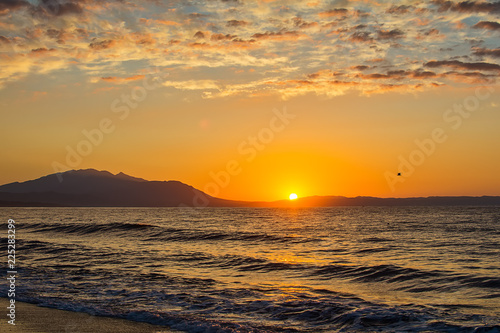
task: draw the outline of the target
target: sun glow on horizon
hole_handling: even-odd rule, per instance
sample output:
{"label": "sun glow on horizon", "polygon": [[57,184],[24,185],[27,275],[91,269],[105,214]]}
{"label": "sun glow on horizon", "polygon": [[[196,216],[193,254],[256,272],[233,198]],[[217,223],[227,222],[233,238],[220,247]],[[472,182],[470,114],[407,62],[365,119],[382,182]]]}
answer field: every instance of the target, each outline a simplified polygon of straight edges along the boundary
{"label": "sun glow on horizon", "polygon": [[297,194],[293,193],[292,192],[289,196],[289,199],[292,200],[296,200],[298,198]]}

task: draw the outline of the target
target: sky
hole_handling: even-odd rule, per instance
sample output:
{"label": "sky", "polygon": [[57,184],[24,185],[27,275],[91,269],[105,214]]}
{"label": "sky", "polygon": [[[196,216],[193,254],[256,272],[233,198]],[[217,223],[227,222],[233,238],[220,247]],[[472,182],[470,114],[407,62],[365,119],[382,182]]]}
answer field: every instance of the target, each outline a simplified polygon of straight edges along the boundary
{"label": "sky", "polygon": [[500,130],[500,97],[497,79],[500,73],[500,1],[408,1],[352,0],[327,1],[219,0],[193,1],[0,0],[0,125],[1,147],[0,184],[29,180],[60,171],[91,168],[125,173],[150,180],[178,180],[220,198],[244,200],[280,200],[294,192],[300,196],[325,195],[399,197],[443,195],[500,195]]}

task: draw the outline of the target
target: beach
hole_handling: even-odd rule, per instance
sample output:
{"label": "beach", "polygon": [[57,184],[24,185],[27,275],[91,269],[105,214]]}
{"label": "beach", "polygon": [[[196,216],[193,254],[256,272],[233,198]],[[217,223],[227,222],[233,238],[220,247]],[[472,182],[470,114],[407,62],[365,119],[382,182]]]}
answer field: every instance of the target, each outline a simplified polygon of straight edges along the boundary
{"label": "beach", "polygon": [[167,328],[160,326],[114,318],[93,316],[88,314],[36,306],[37,305],[21,302],[16,302],[16,315],[15,326],[8,323],[9,318],[5,315],[9,300],[5,298],[0,298],[0,305],[4,314],[0,323],[0,331],[4,333],[51,333],[55,332],[82,333],[92,332],[109,333],[159,333],[176,332]]}

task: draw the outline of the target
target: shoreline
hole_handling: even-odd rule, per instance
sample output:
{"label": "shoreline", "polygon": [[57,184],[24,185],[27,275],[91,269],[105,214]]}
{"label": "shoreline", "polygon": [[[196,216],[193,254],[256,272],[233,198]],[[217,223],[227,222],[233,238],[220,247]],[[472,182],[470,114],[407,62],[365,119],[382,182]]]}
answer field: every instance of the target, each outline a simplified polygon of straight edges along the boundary
{"label": "shoreline", "polygon": [[105,333],[166,333],[179,332],[164,326],[155,325],[118,318],[94,316],[83,312],[76,312],[45,307],[38,306],[34,304],[16,301],[16,316],[15,325],[8,324],[7,307],[9,304],[9,298],[0,297],[0,305],[2,315],[0,322],[0,332],[7,333],[66,333],[88,333],[94,332]]}

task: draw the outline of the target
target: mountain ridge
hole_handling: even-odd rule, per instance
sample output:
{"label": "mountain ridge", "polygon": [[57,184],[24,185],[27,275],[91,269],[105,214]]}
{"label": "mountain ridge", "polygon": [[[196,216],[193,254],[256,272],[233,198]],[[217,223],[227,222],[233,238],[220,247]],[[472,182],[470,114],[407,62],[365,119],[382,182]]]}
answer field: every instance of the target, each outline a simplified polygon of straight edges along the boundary
{"label": "mountain ridge", "polygon": [[350,197],[338,196],[313,196],[300,198],[293,201],[287,200],[281,200],[268,202],[262,201],[244,201],[230,200],[213,197],[191,186],[175,180],[163,181],[151,181],[141,178],[131,176],[121,172],[115,175],[108,171],[91,169],[80,169],[47,175],[39,178],[22,182],[14,182],[0,186],[0,206],[38,206],[101,207],[105,206],[112,207],[323,207],[346,206],[428,206],[443,205],[500,205],[500,196],[440,196],[397,198],[382,198],[367,196]]}

